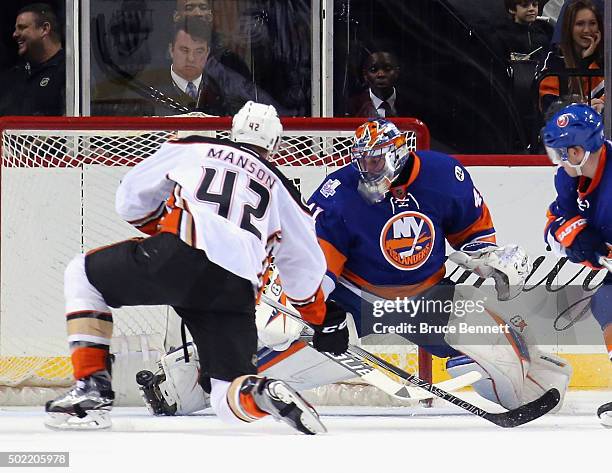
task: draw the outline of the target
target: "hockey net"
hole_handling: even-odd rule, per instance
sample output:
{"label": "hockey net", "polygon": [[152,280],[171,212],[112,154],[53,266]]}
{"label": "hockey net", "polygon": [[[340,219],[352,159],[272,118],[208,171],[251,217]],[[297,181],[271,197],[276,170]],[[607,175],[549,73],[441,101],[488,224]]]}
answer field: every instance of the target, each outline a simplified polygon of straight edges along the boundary
{"label": "hockey net", "polygon": [[[117,216],[114,209],[114,194],[122,176],[134,165],[151,155],[170,138],[193,131],[220,138],[229,136],[230,118],[173,117],[169,118],[69,117],[11,117],[0,120],[2,135],[1,199],[0,404],[40,404],[73,383],[66,338],[63,293],[63,270],[75,254],[138,235],[136,230]],[[283,144],[273,160],[298,187],[307,198],[328,173],[348,163],[351,135],[363,121],[359,119],[283,118]],[[125,404],[134,403],[135,373],[138,369],[154,369],[160,353],[180,343],[178,318],[169,307],[130,307],[114,311],[114,333],[111,350],[120,369],[114,369],[114,386],[131,386],[117,402]],[[355,383],[315,390],[313,400],[322,404],[393,404],[391,398],[368,386]],[[385,340],[375,341],[374,349],[384,358],[411,372],[431,379],[431,357],[413,345],[389,345]],[[430,146],[427,127],[417,119],[395,119],[399,128],[408,132],[410,148],[425,149]]]}

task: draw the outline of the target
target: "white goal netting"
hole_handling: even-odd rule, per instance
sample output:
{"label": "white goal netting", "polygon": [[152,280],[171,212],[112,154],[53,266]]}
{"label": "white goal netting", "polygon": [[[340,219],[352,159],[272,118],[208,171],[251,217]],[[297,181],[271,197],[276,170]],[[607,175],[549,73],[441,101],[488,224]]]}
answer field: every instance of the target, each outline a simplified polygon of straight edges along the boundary
{"label": "white goal netting", "polygon": [[[75,254],[137,235],[137,231],[114,214],[114,194],[121,177],[130,167],[154,153],[160,145],[179,132],[197,130],[215,137],[227,137],[230,123],[228,118],[29,118],[0,120],[2,130],[1,207],[0,404],[42,403],[54,395],[53,389],[63,389],[73,383],[65,330],[63,291],[63,270]],[[285,119],[283,143],[274,160],[307,198],[328,173],[349,162],[348,148],[352,134],[361,121],[349,119]],[[114,373],[114,384],[134,384],[135,369],[154,368],[160,353],[179,342],[177,317],[169,307],[131,307],[114,311],[114,335],[111,349],[118,366],[129,366]],[[377,347],[386,358],[413,372],[418,368],[418,350],[413,346],[396,349],[383,345]],[[398,127],[410,132],[410,147],[428,147],[428,131],[422,123],[413,119],[397,120]],[[354,386],[354,390],[339,403],[358,403],[355,392],[369,388]],[[422,374],[428,376],[429,367],[421,366]]]}

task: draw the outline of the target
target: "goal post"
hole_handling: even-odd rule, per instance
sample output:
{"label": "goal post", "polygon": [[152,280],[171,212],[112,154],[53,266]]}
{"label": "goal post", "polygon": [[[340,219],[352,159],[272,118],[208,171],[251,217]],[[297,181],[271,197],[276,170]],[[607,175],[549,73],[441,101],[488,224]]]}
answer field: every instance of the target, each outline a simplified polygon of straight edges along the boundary
{"label": "goal post", "polygon": [[[219,138],[228,138],[232,119],[228,117],[191,117],[6,117],[0,118],[2,164],[0,168],[1,186],[0,235],[1,257],[0,286],[0,404],[40,404],[73,383],[64,319],[63,270],[75,254],[141,234],[117,216],[114,209],[114,195],[121,178],[131,167],[151,155],[169,138],[196,132]],[[283,118],[283,144],[271,160],[293,181],[306,199],[330,172],[350,162],[349,146],[353,132],[365,120],[357,118]],[[180,342],[178,318],[169,307],[129,307],[114,311],[114,333],[111,348],[115,360],[114,383],[135,385],[134,374],[137,369],[153,369],[160,354]],[[380,355],[431,380],[431,356],[413,346],[403,346],[399,349],[376,342]],[[429,149],[429,131],[420,120],[410,118],[392,119],[400,129],[408,132],[411,149]],[[133,403],[128,394],[118,402]]]}

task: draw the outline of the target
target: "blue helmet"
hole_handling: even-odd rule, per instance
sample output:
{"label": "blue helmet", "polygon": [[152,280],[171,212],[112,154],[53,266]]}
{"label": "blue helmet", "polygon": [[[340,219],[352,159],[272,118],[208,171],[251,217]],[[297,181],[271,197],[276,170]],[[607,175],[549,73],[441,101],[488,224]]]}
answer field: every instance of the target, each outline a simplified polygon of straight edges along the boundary
{"label": "blue helmet", "polygon": [[576,146],[580,146],[586,151],[593,152],[599,150],[604,143],[603,126],[603,122],[601,116],[592,108],[585,104],[572,104],[562,109],[549,120],[543,131],[543,139],[544,145],[548,148],[558,149]]}

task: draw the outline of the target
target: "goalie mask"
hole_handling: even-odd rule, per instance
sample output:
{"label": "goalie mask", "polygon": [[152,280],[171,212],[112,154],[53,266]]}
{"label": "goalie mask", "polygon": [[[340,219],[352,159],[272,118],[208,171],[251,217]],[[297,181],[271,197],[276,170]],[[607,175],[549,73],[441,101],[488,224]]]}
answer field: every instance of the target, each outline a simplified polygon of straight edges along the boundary
{"label": "goalie mask", "polygon": [[230,138],[233,141],[239,143],[245,143],[257,146],[266,150],[271,154],[277,151],[280,144],[283,128],[276,110],[273,106],[248,101],[233,117]]}
{"label": "goalie mask", "polygon": [[[557,165],[564,163],[575,170],[578,175],[582,175],[582,169],[592,152],[595,152],[601,148],[604,142],[602,117],[593,109],[585,104],[573,104],[562,109],[550,119],[543,130],[542,135],[547,154],[553,163]],[[585,153],[580,163],[574,164],[569,161],[568,149],[575,146],[582,147]]]}
{"label": "goalie mask", "polygon": [[354,134],[351,152],[352,163],[360,172],[359,193],[369,202],[374,203],[382,201],[389,190],[393,181],[399,174],[409,155],[406,133],[401,133],[393,123],[383,119],[375,119],[365,123],[358,128]]}

